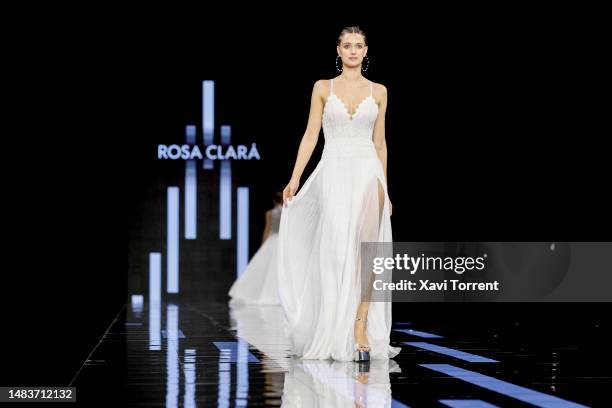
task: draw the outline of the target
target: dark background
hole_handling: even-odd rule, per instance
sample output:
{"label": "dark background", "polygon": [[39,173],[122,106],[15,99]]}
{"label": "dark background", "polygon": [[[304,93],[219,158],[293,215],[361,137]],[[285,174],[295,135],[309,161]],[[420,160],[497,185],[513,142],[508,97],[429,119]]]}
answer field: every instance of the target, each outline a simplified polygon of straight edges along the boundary
{"label": "dark background", "polygon": [[[182,176],[183,164],[163,167],[154,159],[156,143],[182,142],[185,123],[199,123],[200,80],[215,79],[217,92],[217,124],[232,123],[232,143],[257,141],[263,161],[236,165],[237,183],[251,185],[251,254],[257,248],[263,228],[263,211],[268,208],[273,194],[287,183],[307,118],[313,81],[334,77],[335,40],[342,27],[355,24],[366,30],[371,61],[369,79],[384,84],[390,92],[387,114],[388,180],[393,209],[394,241],[581,241],[606,240],[609,202],[604,196],[608,184],[606,134],[600,127],[602,113],[600,25],[588,23],[588,11],[532,10],[480,10],[413,12],[390,18],[394,13],[320,14],[305,23],[290,19],[252,17],[244,20],[189,16],[150,19],[146,12],[129,22],[121,16],[120,32],[107,22],[83,48],[45,54],[41,59],[54,65],[25,81],[33,89],[52,82],[53,93],[28,92],[23,99],[41,98],[54,117],[47,123],[30,113],[24,123],[33,123],[39,153],[59,149],[29,180],[35,183],[37,234],[14,235],[25,249],[7,254],[18,266],[5,287],[13,296],[4,308],[7,318],[5,385],[67,385],[127,299],[126,252],[146,219],[147,203],[153,192]],[[516,304],[415,306],[421,319],[444,315],[446,320],[478,314],[484,325],[502,316],[527,319],[549,335],[562,334],[568,314],[579,312],[586,326],[604,316],[604,304]],[[322,147],[322,136],[302,181],[316,164]],[[41,37],[42,46],[58,44]]]}

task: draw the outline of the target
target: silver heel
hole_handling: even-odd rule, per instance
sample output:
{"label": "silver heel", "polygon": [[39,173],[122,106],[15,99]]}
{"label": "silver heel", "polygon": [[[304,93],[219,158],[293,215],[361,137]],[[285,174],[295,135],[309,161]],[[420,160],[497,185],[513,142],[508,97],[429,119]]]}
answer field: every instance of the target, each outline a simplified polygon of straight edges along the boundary
{"label": "silver heel", "polygon": [[368,351],[361,351],[355,350],[354,355],[354,361],[359,362],[369,362],[370,360],[370,352]]}
{"label": "silver heel", "polygon": [[[369,362],[370,360],[370,349],[369,345],[365,345],[357,343],[355,343],[354,348],[354,361],[359,362]],[[362,321],[363,319],[364,325],[367,321],[367,320],[360,317],[358,317],[354,320],[358,321]],[[363,348],[367,348],[367,350],[360,350]]]}

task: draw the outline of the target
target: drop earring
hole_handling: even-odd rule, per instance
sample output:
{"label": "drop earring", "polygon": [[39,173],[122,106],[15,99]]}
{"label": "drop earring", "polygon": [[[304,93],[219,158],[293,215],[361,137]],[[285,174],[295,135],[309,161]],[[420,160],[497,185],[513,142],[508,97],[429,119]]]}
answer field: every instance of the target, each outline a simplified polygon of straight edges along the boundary
{"label": "drop earring", "polygon": [[362,63],[362,71],[366,74],[369,68],[370,64],[369,56],[367,54],[364,58],[365,61],[367,65],[364,67]]}
{"label": "drop earring", "polygon": [[336,69],[337,73],[341,73],[342,72],[342,68],[341,63],[339,66],[339,60],[338,62],[339,58],[341,62],[341,57],[338,55],[336,58]]}

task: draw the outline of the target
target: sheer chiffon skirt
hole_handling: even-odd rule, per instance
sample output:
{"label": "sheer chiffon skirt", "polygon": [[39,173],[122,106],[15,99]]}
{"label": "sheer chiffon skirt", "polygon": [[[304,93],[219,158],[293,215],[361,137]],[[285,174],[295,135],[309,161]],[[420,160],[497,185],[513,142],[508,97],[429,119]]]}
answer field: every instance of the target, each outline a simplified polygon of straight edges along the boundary
{"label": "sheer chiffon skirt", "polygon": [[[278,244],[278,288],[285,319],[285,330],[291,344],[292,355],[306,359],[329,359],[347,361],[353,360],[354,338],[354,325],[357,309],[361,301],[361,242],[393,242],[390,218],[390,204],[384,170],[371,140],[336,140],[326,142],[321,160],[298,192],[282,211]],[[366,331],[372,359],[387,359],[399,354],[400,348],[389,345],[391,325],[391,302],[369,302]]]}

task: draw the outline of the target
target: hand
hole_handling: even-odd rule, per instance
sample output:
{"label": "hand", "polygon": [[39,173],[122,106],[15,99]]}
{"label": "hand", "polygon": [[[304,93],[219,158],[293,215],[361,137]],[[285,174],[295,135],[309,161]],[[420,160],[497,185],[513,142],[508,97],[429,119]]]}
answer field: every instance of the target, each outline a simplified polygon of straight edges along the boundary
{"label": "hand", "polygon": [[389,208],[390,214],[389,214],[391,217],[392,213],[392,204],[390,200],[389,201]]}
{"label": "hand", "polygon": [[286,208],[288,204],[289,200],[293,198],[298,188],[300,183],[298,179],[294,179],[292,178],[284,189],[283,192],[283,206]]}

